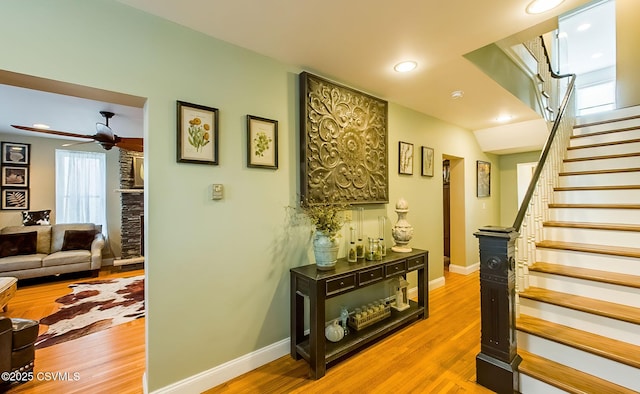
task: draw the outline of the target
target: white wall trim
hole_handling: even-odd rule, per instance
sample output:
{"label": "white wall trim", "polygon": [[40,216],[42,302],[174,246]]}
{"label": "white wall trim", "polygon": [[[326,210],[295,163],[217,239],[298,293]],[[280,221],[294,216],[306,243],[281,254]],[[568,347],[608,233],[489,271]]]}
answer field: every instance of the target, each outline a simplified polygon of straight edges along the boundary
{"label": "white wall trim", "polygon": [[219,385],[245,373],[255,369],[274,360],[289,354],[290,350],[290,337],[257,350],[203,372],[197,374],[152,392],[154,394],[188,394],[192,393],[197,394]]}
{"label": "white wall trim", "polygon": [[462,266],[451,264],[449,266],[449,271],[453,273],[467,275],[479,270],[480,265],[479,261],[478,263],[468,266]]}
{"label": "white wall trim", "polygon": [[[289,354],[290,350],[290,338],[285,339],[240,357],[167,386],[152,392],[152,394],[198,394],[224,383],[234,378],[279,358]],[[429,289],[430,291],[445,285],[445,276],[429,281]],[[410,298],[418,296],[418,290],[416,286],[408,290],[408,294]],[[143,375],[143,393],[148,394],[146,371]]]}

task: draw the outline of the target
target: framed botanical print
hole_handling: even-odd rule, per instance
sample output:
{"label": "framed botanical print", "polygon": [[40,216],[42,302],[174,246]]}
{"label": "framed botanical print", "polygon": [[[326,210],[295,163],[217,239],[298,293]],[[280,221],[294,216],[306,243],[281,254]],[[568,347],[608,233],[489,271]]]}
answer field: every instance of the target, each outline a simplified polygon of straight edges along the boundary
{"label": "framed botanical print", "polygon": [[1,146],[2,152],[2,164],[19,165],[26,165],[30,164],[30,144],[7,142],[2,142]]}
{"label": "framed botanical print", "polygon": [[29,210],[29,189],[25,188],[21,189],[13,188],[8,188],[6,189],[2,189],[1,194],[2,194],[1,209],[6,210]]}
{"label": "framed botanical print", "polygon": [[401,141],[399,141],[399,168],[398,170],[399,174],[413,175],[413,144]]}
{"label": "framed botanical print", "polygon": [[477,197],[490,197],[491,175],[491,163],[483,161],[477,161]]}
{"label": "framed botanical print", "polygon": [[2,187],[29,187],[29,167],[27,166],[17,167],[19,166],[2,166]]}
{"label": "framed botanical print", "polygon": [[180,162],[218,165],[218,109],[181,101],[177,101],[177,161]]}
{"label": "framed botanical print", "polygon": [[247,115],[247,167],[274,169],[278,168],[278,121],[250,115]]}
{"label": "framed botanical print", "polygon": [[433,148],[422,146],[422,158],[421,171],[421,175],[431,177],[434,175],[434,152]]}

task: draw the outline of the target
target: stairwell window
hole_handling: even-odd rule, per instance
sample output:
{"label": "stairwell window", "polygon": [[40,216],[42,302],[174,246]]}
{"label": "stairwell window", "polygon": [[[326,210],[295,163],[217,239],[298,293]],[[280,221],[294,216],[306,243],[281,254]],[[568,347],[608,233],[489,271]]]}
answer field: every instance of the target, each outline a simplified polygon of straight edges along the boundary
{"label": "stairwell window", "polygon": [[102,225],[103,233],[107,233],[106,224],[106,153],[63,150],[56,150],[55,170],[56,178],[56,223],[91,223]]}

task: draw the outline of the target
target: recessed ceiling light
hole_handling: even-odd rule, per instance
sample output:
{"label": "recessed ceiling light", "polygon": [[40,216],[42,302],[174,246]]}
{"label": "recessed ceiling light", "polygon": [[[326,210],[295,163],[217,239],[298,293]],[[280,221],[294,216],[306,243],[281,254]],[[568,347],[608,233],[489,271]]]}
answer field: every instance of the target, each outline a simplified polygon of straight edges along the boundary
{"label": "recessed ceiling light", "polygon": [[513,119],[513,117],[512,115],[505,114],[498,116],[496,119],[497,122],[501,123],[505,123]]}
{"label": "recessed ceiling light", "polygon": [[413,70],[417,67],[417,63],[414,61],[404,61],[399,63],[394,66],[394,70],[397,72],[402,72],[400,73],[408,72]]}
{"label": "recessed ceiling light", "polygon": [[591,26],[591,24],[589,23],[583,23],[577,27],[577,31],[581,31],[580,32],[588,30]]}
{"label": "recessed ceiling light", "polygon": [[451,92],[451,98],[455,100],[458,99],[462,98],[464,96],[464,92],[460,90],[456,90],[456,91]]}
{"label": "recessed ceiling light", "polygon": [[526,12],[530,14],[537,14],[545,12],[550,10],[560,5],[564,0],[534,0],[526,7]]}
{"label": "recessed ceiling light", "polygon": [[37,124],[33,124],[34,129],[35,128],[42,129],[49,129],[50,127],[49,125],[40,123],[35,123]]}

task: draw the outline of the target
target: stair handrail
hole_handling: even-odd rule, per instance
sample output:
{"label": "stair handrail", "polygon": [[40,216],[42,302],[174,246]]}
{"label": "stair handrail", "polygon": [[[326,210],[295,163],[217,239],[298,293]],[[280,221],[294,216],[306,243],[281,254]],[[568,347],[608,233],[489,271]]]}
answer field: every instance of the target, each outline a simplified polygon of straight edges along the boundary
{"label": "stair handrail", "polygon": [[546,141],[531,180],[512,226],[516,232],[519,232],[535,190],[537,184],[551,150],[552,145],[555,139],[574,90],[576,74],[558,74],[554,72],[550,63],[547,49],[542,37],[539,37],[544,53],[549,72],[554,79],[558,79],[569,78],[567,89],[559,108],[558,114],[555,119],[549,135]]}

